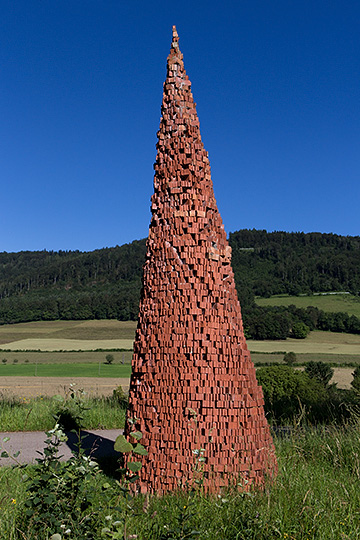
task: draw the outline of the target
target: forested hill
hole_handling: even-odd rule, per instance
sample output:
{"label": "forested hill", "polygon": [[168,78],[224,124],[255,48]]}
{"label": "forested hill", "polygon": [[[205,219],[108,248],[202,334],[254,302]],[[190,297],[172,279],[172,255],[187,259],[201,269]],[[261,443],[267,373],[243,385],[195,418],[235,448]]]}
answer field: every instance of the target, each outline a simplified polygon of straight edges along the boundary
{"label": "forested hill", "polygon": [[[105,318],[136,319],[141,285],[142,265],[145,258],[145,239],[125,245],[88,252],[79,251],[0,253],[0,323],[36,320]],[[332,234],[272,232],[249,230],[242,230],[230,234],[229,240],[233,250],[233,266],[240,299],[244,311],[252,305],[254,295],[267,296],[280,293],[291,294],[326,291],[348,291],[358,293],[360,289],[360,237],[344,237]]]}
{"label": "forested hill", "polygon": [[302,293],[338,291],[349,291],[357,294],[360,290],[360,237],[341,236],[333,234],[309,233],[268,232],[256,230],[242,230],[230,234],[229,240],[233,251],[232,262],[237,281],[249,287],[256,296],[270,296],[276,294],[287,293],[291,295]]}
{"label": "forested hill", "polygon": [[146,239],[121,246],[96,250],[92,252],[66,251],[54,252],[50,251],[9,253],[0,253],[0,323],[40,320],[106,318],[118,318],[122,320],[136,319],[137,315],[141,285],[142,267],[145,257]]}

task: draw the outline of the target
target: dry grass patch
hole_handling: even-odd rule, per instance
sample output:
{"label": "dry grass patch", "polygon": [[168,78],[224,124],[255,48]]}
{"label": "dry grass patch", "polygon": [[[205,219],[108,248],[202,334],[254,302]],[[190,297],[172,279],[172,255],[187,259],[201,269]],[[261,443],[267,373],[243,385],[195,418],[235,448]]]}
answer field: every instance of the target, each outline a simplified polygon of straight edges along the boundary
{"label": "dry grass patch", "polygon": [[10,324],[0,326],[0,344],[31,338],[39,338],[52,337],[58,339],[98,339],[102,340],[117,339],[134,339],[136,327],[136,321],[98,320],[93,320],[89,321],[42,321],[26,323]]}
{"label": "dry grass patch", "polygon": [[132,349],[137,322],[131,321],[103,320],[92,320],[90,321],[44,321],[0,326],[0,349],[19,350],[41,350],[45,351],[74,350],[119,349]]}
{"label": "dry grass patch", "polygon": [[1,377],[0,388],[0,394],[7,396],[14,396],[18,398],[33,398],[41,396],[53,396],[59,394],[65,396],[69,390],[70,384],[76,383],[76,388],[80,388],[84,390],[88,396],[111,396],[114,389],[121,386],[126,393],[129,388],[129,378],[109,378],[83,377],[79,378],[69,377]]}
{"label": "dry grass patch", "polygon": [[79,350],[88,351],[100,349],[105,350],[121,349],[130,350],[133,346],[133,340],[129,339],[98,340],[94,339],[89,340],[71,339],[36,338],[31,338],[7,343],[3,343],[0,347],[3,351],[8,349],[14,351],[20,350],[25,351],[37,350],[44,351],[74,351]]}
{"label": "dry grass patch", "polygon": [[330,382],[331,383],[336,383],[338,387],[338,388],[345,389],[351,389],[351,382],[353,378],[352,374],[354,370],[354,368],[332,368],[334,369],[334,373],[333,377]]}

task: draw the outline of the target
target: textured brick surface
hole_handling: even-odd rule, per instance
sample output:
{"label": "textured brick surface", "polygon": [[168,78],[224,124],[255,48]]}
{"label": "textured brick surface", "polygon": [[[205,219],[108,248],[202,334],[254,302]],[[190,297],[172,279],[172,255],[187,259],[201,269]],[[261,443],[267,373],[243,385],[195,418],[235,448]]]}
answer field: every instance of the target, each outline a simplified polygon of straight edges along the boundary
{"label": "textured brick surface", "polygon": [[[231,265],[231,252],[214,196],[208,155],[201,140],[199,122],[191,90],[191,84],[185,70],[174,26],[163,96],[152,201],[152,217],[147,244],[147,258],[144,266],[143,287],[134,349],[128,417],[139,419],[134,427],[127,423],[126,433],[139,428],[143,434],[142,443],[150,453],[143,460],[139,484],[141,492],[164,492],[188,485],[201,478],[207,491],[215,491],[224,486],[239,483],[244,486],[262,483],[266,474],[275,474],[276,464],[273,445],[263,408],[263,393],[256,380],[255,370],[245,341],[241,316]],[[205,461],[196,462],[200,450]]]}

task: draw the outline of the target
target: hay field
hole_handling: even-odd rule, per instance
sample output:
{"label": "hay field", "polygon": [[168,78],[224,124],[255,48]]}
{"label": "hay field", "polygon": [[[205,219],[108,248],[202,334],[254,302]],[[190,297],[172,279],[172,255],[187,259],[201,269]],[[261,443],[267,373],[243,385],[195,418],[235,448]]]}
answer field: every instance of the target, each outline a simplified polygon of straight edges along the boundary
{"label": "hay field", "polygon": [[80,350],[87,351],[99,349],[107,350],[116,349],[132,349],[136,326],[136,322],[132,321],[102,320],[93,320],[89,321],[44,321],[0,326],[0,350],[12,350],[69,351]]}
{"label": "hay field", "polygon": [[[6,365],[17,363],[18,365],[25,364],[97,364],[104,362],[108,353],[107,351],[61,351],[63,352],[56,351],[52,352],[46,351],[23,351],[17,352],[1,351],[0,349],[0,368],[2,365],[2,359],[7,359]],[[127,364],[131,363],[132,355],[132,350],[126,351],[115,351],[111,352],[114,358],[114,364]]]}
{"label": "hay field", "polygon": [[349,294],[337,294],[335,295],[322,295],[300,296],[275,296],[268,298],[256,298],[256,304],[260,306],[288,306],[292,304],[299,308],[305,308],[308,306],[316,307],[326,312],[343,312],[360,317],[360,297]]}
{"label": "hay field", "polygon": [[4,396],[23,398],[33,398],[41,396],[51,396],[59,394],[64,396],[68,393],[70,385],[75,383],[76,388],[84,390],[88,396],[94,397],[97,396],[111,396],[114,389],[120,386],[123,388],[124,392],[128,392],[129,386],[129,378],[94,378],[85,377],[83,378],[63,377],[0,377],[0,393]]}

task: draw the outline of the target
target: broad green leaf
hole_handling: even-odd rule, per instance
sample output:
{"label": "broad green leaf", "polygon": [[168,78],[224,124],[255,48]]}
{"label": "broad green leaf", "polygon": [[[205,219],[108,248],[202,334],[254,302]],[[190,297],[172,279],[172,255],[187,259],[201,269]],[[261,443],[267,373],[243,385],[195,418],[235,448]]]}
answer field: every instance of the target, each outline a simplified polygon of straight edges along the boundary
{"label": "broad green leaf", "polygon": [[4,451],[1,453],[1,458],[8,458],[9,456],[8,452]]}
{"label": "broad green leaf", "polygon": [[10,437],[7,437],[7,436],[3,438],[3,442],[8,442],[10,439]]}
{"label": "broad green leaf", "polygon": [[127,468],[131,471],[135,473],[139,471],[141,469],[142,465],[140,462],[130,462],[127,464]]}
{"label": "broad green leaf", "polygon": [[130,436],[136,439],[136,440],[140,440],[142,437],[143,436],[141,432],[139,431],[135,431],[130,433]]}
{"label": "broad green leaf", "polygon": [[127,440],[124,435],[120,434],[117,438],[114,444],[114,450],[123,453],[128,453],[132,451],[133,449],[133,445],[127,441]]}
{"label": "broad green leaf", "polygon": [[144,456],[148,455],[148,453],[144,446],[138,443],[137,444],[133,449],[133,452],[136,454]]}

